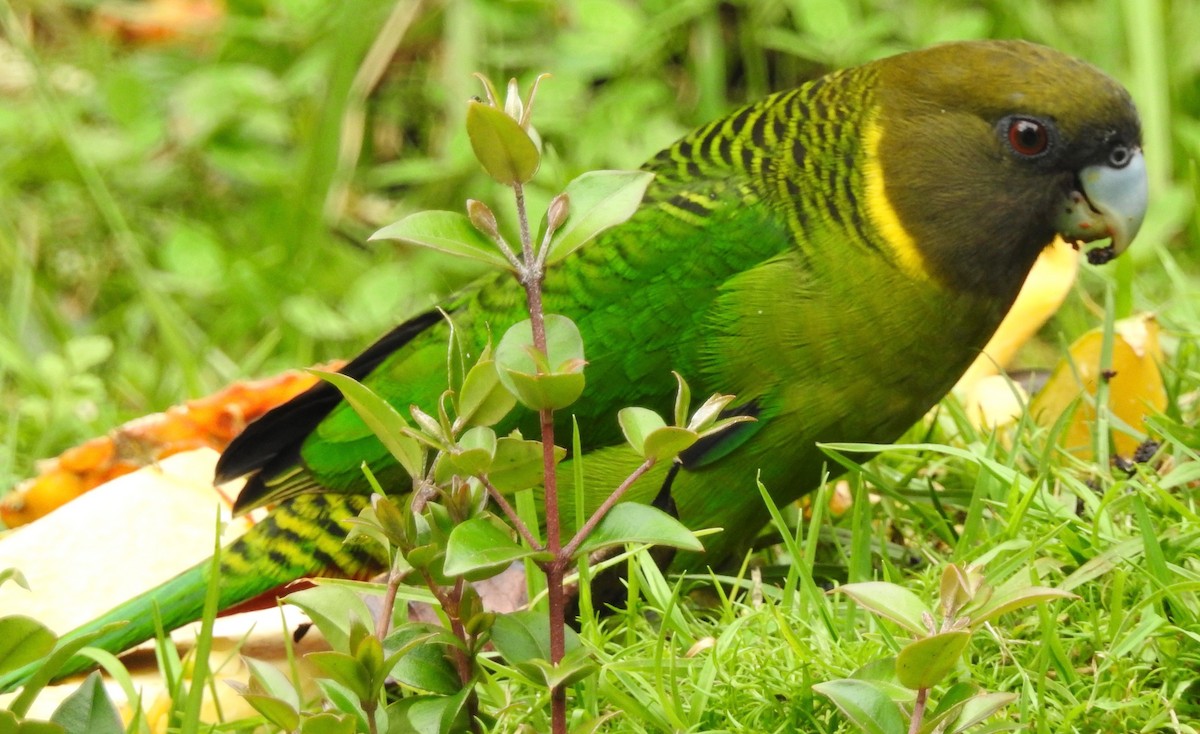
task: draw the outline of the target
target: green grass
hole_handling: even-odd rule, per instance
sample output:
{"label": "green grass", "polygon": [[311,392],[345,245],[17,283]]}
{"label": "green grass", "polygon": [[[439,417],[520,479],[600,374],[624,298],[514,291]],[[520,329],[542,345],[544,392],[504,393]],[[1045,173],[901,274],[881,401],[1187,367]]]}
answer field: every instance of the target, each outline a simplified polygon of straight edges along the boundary
{"label": "green grass", "polygon": [[[223,30],[198,42],[140,48],[100,37],[87,20],[91,2],[24,4],[1,0],[5,101],[0,113],[0,362],[0,488],[32,473],[36,461],[126,420],[214,390],[229,381],[352,354],[380,332],[472,276],[455,265],[365,239],[370,232],[412,210],[460,207],[464,198],[503,199],[472,160],[462,128],[463,100],[479,92],[470,72],[530,81],[541,70],[555,74],[540,91],[538,125],[549,155],[531,195],[534,210],[574,174],[596,167],[631,167],[685,131],[744,100],[799,83],[826,70],[950,38],[1022,36],[1091,60],[1128,84],[1143,114],[1153,205],[1136,247],[1115,265],[1085,270],[1073,296],[1042,334],[1044,360],[1055,359],[1060,345],[1115,316],[1154,309],[1165,327],[1170,405],[1154,426],[1160,453],[1130,475],[1059,453],[1051,431],[1024,424],[1002,438],[976,432],[952,403],[906,438],[921,448],[889,448],[864,465],[831,451],[858,501],[844,518],[821,512],[782,531],[786,539],[726,576],[666,580],[639,564],[637,613],[587,622],[580,635],[595,646],[603,670],[574,688],[579,720],[606,717],[602,731],[845,732],[849,725],[811,685],[840,677],[899,648],[902,632],[824,590],[831,582],[891,580],[933,600],[944,564],[981,561],[998,579],[1020,573],[1080,597],[1015,613],[976,635],[955,677],[1019,696],[1000,719],[1033,732],[1194,732],[1200,717],[1200,531],[1196,498],[1200,309],[1197,258],[1200,139],[1200,2],[1124,0],[970,2],[794,2],[462,0],[422,4],[410,19],[389,3],[359,0],[338,3],[232,0]],[[480,685],[483,704],[498,713],[496,731],[545,730],[539,693],[495,678]],[[396,51],[386,66],[368,51]],[[363,140],[358,156],[343,138]]]}

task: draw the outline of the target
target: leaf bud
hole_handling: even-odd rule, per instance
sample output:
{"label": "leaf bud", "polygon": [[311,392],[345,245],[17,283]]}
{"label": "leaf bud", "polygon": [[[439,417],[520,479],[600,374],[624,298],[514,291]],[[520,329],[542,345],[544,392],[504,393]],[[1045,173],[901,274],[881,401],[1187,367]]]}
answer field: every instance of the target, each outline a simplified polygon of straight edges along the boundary
{"label": "leaf bud", "polygon": [[481,233],[493,239],[499,238],[499,233],[497,220],[491,209],[483,202],[468,198],[466,205],[468,216],[473,226]]}

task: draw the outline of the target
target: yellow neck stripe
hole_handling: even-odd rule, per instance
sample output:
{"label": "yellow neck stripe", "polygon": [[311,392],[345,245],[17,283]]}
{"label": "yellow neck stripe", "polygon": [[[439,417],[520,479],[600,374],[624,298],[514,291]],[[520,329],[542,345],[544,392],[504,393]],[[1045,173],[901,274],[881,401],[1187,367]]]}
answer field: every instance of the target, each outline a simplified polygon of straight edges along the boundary
{"label": "yellow neck stripe", "polygon": [[904,226],[887,196],[884,181],[884,175],[878,154],[883,130],[873,116],[866,124],[865,137],[864,180],[868,214],[884,243],[890,251],[897,266],[910,277],[917,280],[928,280],[930,276],[923,257],[914,239]]}

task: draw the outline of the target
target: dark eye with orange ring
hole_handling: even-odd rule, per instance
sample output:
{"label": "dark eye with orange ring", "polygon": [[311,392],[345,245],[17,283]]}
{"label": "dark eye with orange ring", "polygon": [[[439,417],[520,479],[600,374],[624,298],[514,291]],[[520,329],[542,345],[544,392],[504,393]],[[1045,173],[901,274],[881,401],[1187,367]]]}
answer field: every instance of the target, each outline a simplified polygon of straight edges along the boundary
{"label": "dark eye with orange ring", "polygon": [[1049,147],[1050,141],[1049,131],[1045,123],[1035,119],[1020,117],[1014,117],[1008,121],[1007,140],[1012,149],[1021,156],[1030,157],[1036,157],[1046,152]]}

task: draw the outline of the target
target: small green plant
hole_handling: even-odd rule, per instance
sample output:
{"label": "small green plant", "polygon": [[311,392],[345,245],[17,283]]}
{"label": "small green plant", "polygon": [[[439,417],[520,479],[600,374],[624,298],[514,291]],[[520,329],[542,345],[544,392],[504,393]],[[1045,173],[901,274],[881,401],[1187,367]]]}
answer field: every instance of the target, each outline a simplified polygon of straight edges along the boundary
{"label": "small green plant", "polygon": [[942,574],[936,614],[912,592],[900,585],[884,582],[866,582],[841,585],[832,593],[843,593],[875,615],[898,624],[914,637],[893,656],[880,658],[860,668],[853,676],[813,685],[814,690],[828,697],[863,733],[876,734],[958,734],[978,724],[1017,698],[1013,693],[988,693],[969,681],[951,684],[942,694],[936,706],[930,709],[930,690],[946,681],[958,666],[974,631],[996,620],[1002,614],[1052,599],[1075,598],[1072,593],[1030,584],[1022,574],[1016,574],[998,588],[986,583],[981,568],[948,563]]}
{"label": "small green plant", "polygon": [[[492,178],[513,189],[520,243],[511,246],[486,203],[469,200],[464,214],[442,211],[415,213],[374,235],[475,260],[512,273],[524,288],[529,318],[507,328],[494,349],[461,343],[450,314],[449,384],[434,410],[411,405],[407,417],[349,376],[318,372],[338,389],[409,475],[412,487],[390,493],[367,471],[378,494],[358,522],[358,531],[379,544],[389,560],[390,575],[376,627],[368,630],[366,610],[346,623],[322,622],[336,650],[313,655],[328,700],[342,713],[333,727],[350,718],[361,731],[478,731],[487,718],[472,687],[486,676],[479,660],[489,642],[503,658],[510,671],[549,696],[551,731],[567,732],[566,688],[597,669],[591,654],[567,627],[567,573],[591,554],[634,542],[698,551],[703,548],[690,531],[661,509],[619,501],[639,477],[659,462],[669,462],[698,441],[749,417],[721,417],[732,396],[714,395],[692,413],[690,389],[680,375],[672,422],[643,407],[620,411],[619,425],[640,462],[567,536],[561,527],[557,468],[567,451],[555,445],[555,412],[571,406],[584,391],[586,359],[580,330],[568,317],[543,311],[542,286],[547,269],[634,213],[653,175],[641,171],[598,171],[579,176],[551,201],[535,243],[522,189],[538,170],[541,155],[529,122],[539,78],[525,101],[512,81],[502,105],[493,86],[483,79],[487,100],[468,103],[467,128],[475,155]],[[545,574],[546,608],[499,615],[486,611],[471,583],[494,577],[519,560]],[[272,722],[287,730],[316,725],[260,674],[247,699]],[[396,598],[404,581],[415,578],[424,584],[435,601],[444,625],[404,622],[392,629]],[[546,538],[519,513],[509,498],[540,486]],[[540,441],[495,431],[519,405],[537,416]],[[390,677],[413,694],[386,705],[382,687]],[[319,619],[311,594],[295,601]]]}

